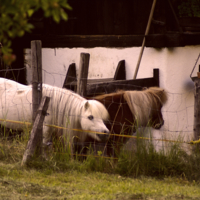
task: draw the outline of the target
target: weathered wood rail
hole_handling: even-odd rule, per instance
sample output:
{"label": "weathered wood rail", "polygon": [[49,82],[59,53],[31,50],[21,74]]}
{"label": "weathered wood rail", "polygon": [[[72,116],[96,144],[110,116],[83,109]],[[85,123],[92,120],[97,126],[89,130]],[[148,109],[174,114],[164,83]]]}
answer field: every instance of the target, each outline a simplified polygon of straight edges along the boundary
{"label": "weathered wood rail", "polygon": [[155,86],[159,87],[159,69],[154,69],[153,72],[153,77],[140,79],[132,80],[123,80],[107,82],[103,83],[93,84],[87,85],[87,96],[92,96],[100,94],[115,92],[118,90],[142,90],[143,87],[151,87]]}
{"label": "weathered wood rail", "polygon": [[[125,80],[126,78],[125,64],[125,60],[121,60],[118,64],[115,74],[113,78],[99,79],[89,79],[85,80],[86,87],[86,91],[83,95],[88,97],[92,96],[107,93],[115,92],[118,90],[142,90],[143,87],[151,87],[155,86],[159,87],[159,69],[154,69],[153,72],[153,77],[132,80]],[[77,85],[76,68],[75,63],[74,63],[70,65],[64,82],[63,87],[64,88],[70,89],[76,92],[77,90]],[[85,67],[86,72],[88,72],[88,67]],[[80,79],[85,77],[79,77]],[[84,68],[80,70],[84,70]]]}
{"label": "weathered wood rail", "polygon": [[[125,80],[126,78],[125,64],[125,60],[120,60],[118,64],[113,78],[94,79],[87,79],[86,86],[87,84],[87,90],[88,92],[88,87],[94,85],[103,83],[107,83],[120,80]],[[76,67],[75,63],[73,63],[69,66],[68,70],[63,86],[63,88],[69,89],[75,91],[77,91],[77,82],[76,71]],[[86,69],[85,69],[86,71],[88,70]],[[85,77],[80,77],[83,78]]]}

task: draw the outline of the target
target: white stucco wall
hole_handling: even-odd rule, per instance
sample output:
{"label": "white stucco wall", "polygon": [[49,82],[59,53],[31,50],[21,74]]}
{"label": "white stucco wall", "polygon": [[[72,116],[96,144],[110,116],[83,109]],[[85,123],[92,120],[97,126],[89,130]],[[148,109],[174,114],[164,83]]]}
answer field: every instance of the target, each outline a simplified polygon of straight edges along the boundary
{"label": "white stucco wall", "polygon": [[[180,137],[186,141],[189,141],[193,135],[193,125],[194,103],[194,89],[192,80],[189,78],[200,51],[200,46],[185,46],[187,47],[167,48],[156,49],[154,48],[145,48],[139,70],[137,78],[143,78],[152,77],[154,68],[160,68],[160,86],[167,90],[169,95],[169,100],[162,110],[165,121],[165,125],[159,130],[153,130],[153,138],[161,138],[165,137],[168,139],[176,139]],[[87,49],[81,48],[76,48],[68,49],[70,48],[44,49],[42,51],[42,62],[44,71],[43,74],[43,82],[61,87],[62,87],[68,67],[71,63],[76,63],[77,70],[79,66],[80,54],[82,52],[90,54],[90,64],[88,77],[93,79],[96,78],[109,78],[113,77],[118,63],[121,60],[125,60],[126,68],[126,79],[132,79],[133,77],[140,50],[140,47],[126,48],[101,48],[91,48]],[[30,65],[28,64],[27,80],[29,84],[31,81],[30,70]],[[200,60],[199,60],[192,76],[196,76]],[[158,149],[162,146],[161,142],[154,141]],[[27,58],[29,64],[30,62],[30,50],[27,50]]]}

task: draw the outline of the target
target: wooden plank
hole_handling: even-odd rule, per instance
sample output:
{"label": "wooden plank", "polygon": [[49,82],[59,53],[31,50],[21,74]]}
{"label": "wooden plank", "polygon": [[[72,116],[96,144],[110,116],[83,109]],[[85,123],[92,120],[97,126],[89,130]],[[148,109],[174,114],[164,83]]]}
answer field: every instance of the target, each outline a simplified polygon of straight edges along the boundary
{"label": "wooden plank", "polygon": [[155,86],[159,87],[159,69],[154,69],[154,76],[150,78],[138,79],[132,80],[126,80],[112,81],[110,82],[97,84],[87,85],[87,96],[90,97],[95,96],[101,94],[116,92],[118,90],[142,90],[143,87],[151,87]]}
{"label": "wooden plank", "polygon": [[153,68],[153,75],[155,86],[159,87],[160,86],[159,77],[159,69],[155,68],[154,70]]}
{"label": "wooden plank", "polygon": [[89,66],[90,54],[86,53],[81,53],[80,58],[79,70],[78,74],[77,85],[77,93],[82,96],[86,96],[87,92],[86,87],[87,89],[87,82],[88,72]]}
{"label": "wooden plank", "polygon": [[[92,79],[87,79],[87,85],[98,84],[103,83],[107,82],[105,83],[111,82],[115,80],[125,80],[126,78],[125,64],[125,60],[123,60],[119,61],[119,62],[115,72],[114,78],[110,78]],[[74,91],[76,91],[77,85],[76,72],[76,68],[74,63],[70,65],[64,82],[63,87],[64,88],[70,89]]]}
{"label": "wooden plank", "polygon": [[142,35],[134,36],[135,37],[128,35],[55,35],[50,35],[44,36],[40,34],[31,34],[31,35],[24,37],[24,39],[23,44],[25,48],[29,48],[30,46],[30,40],[34,40],[38,39],[42,40],[43,47],[47,48],[64,47],[74,48],[75,47],[98,47],[96,46],[103,47],[126,47],[137,46],[141,46],[143,36]]}
{"label": "wooden plank", "polygon": [[23,156],[22,163],[22,165],[24,165],[28,162],[29,162],[31,158],[32,158],[36,151],[36,149],[39,154],[41,153],[42,142],[43,136],[43,122],[46,115],[46,111],[47,111],[50,99],[50,97],[44,97],[42,100],[37,112],[36,118],[34,122],[32,130],[30,136],[25,152]]}
{"label": "wooden plank", "polygon": [[169,34],[165,36],[166,42],[165,46],[169,47],[180,46],[184,46],[182,39],[184,35],[179,33],[178,34],[176,33],[172,33],[170,34]]}
{"label": "wooden plank", "polygon": [[126,80],[126,76],[125,65],[125,60],[123,60],[119,61],[119,62],[115,72],[114,79],[115,80]]}
{"label": "wooden plank", "polygon": [[[114,81],[114,79],[112,78],[107,78],[103,79],[87,79],[87,85],[97,84],[110,82]],[[69,83],[65,84],[65,87],[63,88],[70,88],[70,85],[72,89],[73,87],[76,88],[77,86],[77,81],[76,81]]]}
{"label": "wooden plank", "polygon": [[41,47],[42,49],[42,45],[41,41],[37,40],[38,41],[31,41],[31,59],[32,77],[32,115],[32,121],[34,122],[36,115],[37,110],[40,104],[40,103],[42,96],[42,52]]}
{"label": "wooden plank", "polygon": [[129,80],[113,81],[108,83],[104,83],[88,85],[87,88],[87,95],[88,97],[101,94],[116,92],[118,90],[142,90],[143,87],[150,87],[157,86],[154,78],[146,78],[144,79]]}
{"label": "wooden plank", "polygon": [[[142,43],[143,35],[49,35],[45,36],[41,34],[32,34],[23,38],[23,44],[22,44],[24,48],[30,48],[30,40],[42,40],[43,48],[50,48],[67,47],[65,48],[83,47],[88,48],[97,47],[139,47]],[[167,47],[176,47],[188,45],[200,45],[200,33],[185,33],[181,34],[172,32],[167,34],[155,34],[146,36],[146,42],[145,47],[154,47],[158,48]]]}
{"label": "wooden plank", "polygon": [[146,40],[146,47],[150,47],[161,48],[166,46],[167,45],[168,45],[166,40],[166,36],[162,34],[155,34],[153,35],[149,35],[145,36]]}
{"label": "wooden plank", "polygon": [[87,84],[95,84],[99,83],[110,82],[114,80],[113,78],[102,78],[100,79],[89,79],[87,80]]}
{"label": "wooden plank", "polygon": [[[155,86],[159,87],[159,69],[154,69],[153,72],[153,77],[149,78],[140,79],[132,80],[115,80],[111,78],[105,79],[88,79],[87,82],[87,95],[85,95],[89,97],[92,96],[107,93],[115,92],[118,90],[142,90],[143,87],[151,87]],[[71,86],[72,84],[75,88],[77,83],[76,82],[70,83]]]}
{"label": "wooden plank", "polygon": [[71,63],[73,64],[70,64],[68,69],[67,74],[65,78],[65,80],[63,84],[63,88],[69,89],[73,91],[77,90],[76,89],[75,85],[78,85],[73,83],[77,83],[76,72],[76,67],[75,63]]}

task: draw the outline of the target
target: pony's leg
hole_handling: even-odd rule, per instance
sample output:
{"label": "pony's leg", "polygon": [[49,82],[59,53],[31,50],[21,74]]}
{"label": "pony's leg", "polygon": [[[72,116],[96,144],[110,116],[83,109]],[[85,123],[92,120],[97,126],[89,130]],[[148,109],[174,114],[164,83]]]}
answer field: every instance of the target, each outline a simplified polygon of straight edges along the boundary
{"label": "pony's leg", "polygon": [[52,143],[52,131],[50,131],[50,128],[46,126],[43,125],[43,144],[45,145],[49,145],[47,144]]}
{"label": "pony's leg", "polygon": [[50,128],[46,126],[43,125],[43,139],[42,150],[43,156],[47,161],[51,153],[53,148],[52,139],[52,131],[50,131]]}

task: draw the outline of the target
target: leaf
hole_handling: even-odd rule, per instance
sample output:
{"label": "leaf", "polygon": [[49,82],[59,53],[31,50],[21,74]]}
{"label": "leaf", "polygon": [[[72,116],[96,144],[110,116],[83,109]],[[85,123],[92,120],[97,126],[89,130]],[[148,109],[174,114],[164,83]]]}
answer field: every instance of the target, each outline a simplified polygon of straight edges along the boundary
{"label": "leaf", "polygon": [[62,8],[61,10],[61,14],[60,12],[62,19],[67,20],[68,19],[68,15],[67,14]]}
{"label": "leaf", "polygon": [[59,23],[60,19],[59,13],[58,10],[53,10],[52,12],[53,18],[56,23]]}
{"label": "leaf", "polygon": [[[12,52],[12,49],[7,47],[7,46],[4,45],[1,49],[3,54],[7,54]],[[7,44],[6,43],[6,45],[7,45]]]}
{"label": "leaf", "polygon": [[44,11],[47,11],[49,8],[49,1],[45,0],[41,0],[41,6]]}
{"label": "leaf", "polygon": [[35,27],[31,24],[30,23],[26,24],[26,25],[24,29],[26,32],[31,32],[31,30]]}
{"label": "leaf", "polygon": [[21,37],[24,35],[24,30],[22,30],[18,32],[18,36]]}
{"label": "leaf", "polygon": [[68,3],[64,3],[62,4],[61,5],[61,6],[69,10],[72,10],[72,8]]}
{"label": "leaf", "polygon": [[7,13],[11,14],[15,14],[16,13],[16,9],[13,5],[11,8],[11,6],[7,8]]}
{"label": "leaf", "polygon": [[10,40],[7,42],[7,47],[10,47],[11,45],[12,44]]}
{"label": "leaf", "polygon": [[47,17],[50,17],[51,15],[51,14],[50,10],[46,10],[44,14],[46,18]]}
{"label": "leaf", "polygon": [[13,35],[13,32],[12,31],[8,31],[9,38],[10,36],[12,39]]}
{"label": "leaf", "polygon": [[31,17],[33,15],[34,11],[33,9],[29,9],[27,12],[29,17]]}

